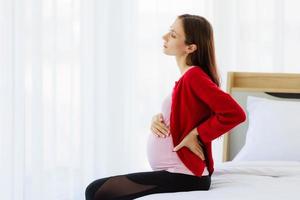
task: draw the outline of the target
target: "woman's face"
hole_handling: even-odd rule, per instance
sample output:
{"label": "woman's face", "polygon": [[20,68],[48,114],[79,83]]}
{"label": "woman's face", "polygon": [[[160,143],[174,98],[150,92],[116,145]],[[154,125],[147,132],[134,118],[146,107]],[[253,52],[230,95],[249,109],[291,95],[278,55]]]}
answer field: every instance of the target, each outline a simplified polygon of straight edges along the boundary
{"label": "woman's face", "polygon": [[162,37],[164,41],[163,49],[165,54],[167,55],[182,56],[187,54],[186,52],[187,46],[184,41],[185,41],[185,37],[182,23],[181,19],[179,19],[177,18],[170,28],[170,31],[167,33]]}

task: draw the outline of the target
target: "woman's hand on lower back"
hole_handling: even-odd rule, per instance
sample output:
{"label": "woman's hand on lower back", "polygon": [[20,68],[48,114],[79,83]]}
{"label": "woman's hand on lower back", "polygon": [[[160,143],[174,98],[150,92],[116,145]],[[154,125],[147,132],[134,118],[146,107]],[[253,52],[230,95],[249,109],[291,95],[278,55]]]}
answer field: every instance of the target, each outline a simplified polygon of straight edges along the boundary
{"label": "woman's hand on lower back", "polygon": [[162,113],[161,113],[154,115],[152,118],[151,125],[150,130],[151,128],[152,133],[159,137],[167,137],[169,134],[169,126],[166,125],[164,121]]}
{"label": "woman's hand on lower back", "polygon": [[173,151],[177,151],[183,147],[185,146],[186,147],[194,153],[203,160],[205,160],[205,156],[204,155],[202,146],[199,143],[199,141],[197,137],[198,135],[197,129],[195,128],[187,135],[185,137],[176,147],[174,147]]}

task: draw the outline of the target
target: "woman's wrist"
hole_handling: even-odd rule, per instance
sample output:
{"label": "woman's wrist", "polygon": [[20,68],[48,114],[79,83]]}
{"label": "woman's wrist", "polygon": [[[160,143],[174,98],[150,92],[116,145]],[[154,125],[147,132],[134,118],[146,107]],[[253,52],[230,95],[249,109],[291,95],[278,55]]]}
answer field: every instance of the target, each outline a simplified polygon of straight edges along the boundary
{"label": "woman's wrist", "polygon": [[190,132],[193,133],[191,134],[198,135],[197,127],[195,128]]}

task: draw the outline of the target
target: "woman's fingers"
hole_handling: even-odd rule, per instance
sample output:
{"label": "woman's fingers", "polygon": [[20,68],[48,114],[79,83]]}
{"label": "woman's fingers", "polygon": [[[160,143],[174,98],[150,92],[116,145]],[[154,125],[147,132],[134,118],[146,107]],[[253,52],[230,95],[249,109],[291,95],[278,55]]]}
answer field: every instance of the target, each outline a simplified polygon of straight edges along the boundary
{"label": "woman's fingers", "polygon": [[205,155],[204,157],[203,151],[201,147],[199,148],[195,147],[197,148],[194,148],[194,153],[199,156],[202,160],[205,160]]}
{"label": "woman's fingers", "polygon": [[167,134],[168,134],[169,130],[167,126],[163,123],[158,122],[154,122],[155,128],[156,126],[158,130],[159,129],[162,133]]}
{"label": "woman's fingers", "polygon": [[155,122],[154,122],[151,127],[152,132],[153,132],[157,135],[161,137],[163,137],[169,135],[168,131],[168,127],[167,129],[163,124]]}
{"label": "woman's fingers", "polygon": [[158,130],[154,127],[151,127],[151,131],[156,135],[159,137],[163,137],[164,135]]}
{"label": "woman's fingers", "polygon": [[195,144],[188,147],[194,154],[195,154],[203,160],[205,160],[205,158],[202,147],[198,144]]}
{"label": "woman's fingers", "polygon": [[155,134],[160,137],[167,137],[165,136],[169,135],[169,126],[168,128],[164,122],[163,116],[162,113],[160,113],[156,115],[152,118],[151,131]]}
{"label": "woman's fingers", "polygon": [[154,130],[156,131],[157,135],[159,135],[161,137],[166,137],[166,135],[160,127],[156,126],[154,126]]}
{"label": "woman's fingers", "polygon": [[160,136],[163,137],[165,136],[163,135],[168,135],[168,130],[164,127],[165,125],[158,122],[157,124],[157,122],[153,122],[151,127],[153,128],[155,133]]}

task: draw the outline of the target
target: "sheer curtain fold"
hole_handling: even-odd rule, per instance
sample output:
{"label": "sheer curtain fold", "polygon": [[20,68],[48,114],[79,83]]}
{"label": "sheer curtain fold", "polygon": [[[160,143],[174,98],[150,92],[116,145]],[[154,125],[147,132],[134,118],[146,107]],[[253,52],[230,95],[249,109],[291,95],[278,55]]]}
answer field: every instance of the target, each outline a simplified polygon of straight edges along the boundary
{"label": "sheer curtain fold", "polygon": [[[17,0],[13,1],[1,1],[1,45],[0,49],[1,75],[1,123],[0,138],[1,150],[0,154],[1,164],[1,199],[84,199],[84,190],[88,183],[97,177],[125,172],[131,169],[135,166],[126,163],[125,154],[132,154],[133,141],[129,139],[132,131],[131,124],[133,111],[129,111],[133,106],[132,100],[136,49],[135,42],[127,39],[135,37],[137,5],[133,6],[124,1],[99,1],[89,0],[41,1],[37,0],[27,1]],[[124,166],[121,170],[119,166]]]}
{"label": "sheer curtain fold", "polygon": [[[15,200],[67,200],[84,200],[84,190],[88,183],[98,178],[133,172],[150,170],[147,160],[145,147],[152,116],[159,112],[163,97],[170,93],[174,82],[180,75],[174,59],[163,54],[161,37],[169,28],[176,16],[186,13],[202,15],[212,23],[215,34],[217,60],[222,77],[222,89],[226,87],[226,73],[231,70],[246,71],[300,72],[298,57],[299,45],[300,19],[297,8],[300,4],[295,0],[285,1],[281,0],[249,1],[228,0],[224,1],[212,0],[133,1],[119,0],[0,0],[0,7],[0,178],[0,199]],[[222,141],[215,141],[214,146],[215,162],[221,162]]]}

